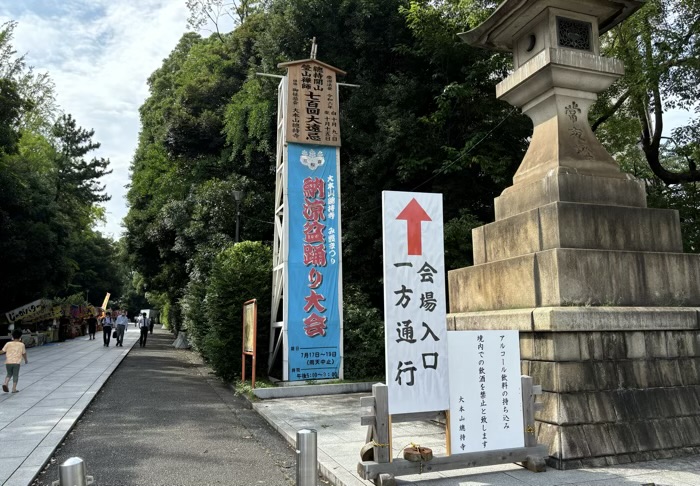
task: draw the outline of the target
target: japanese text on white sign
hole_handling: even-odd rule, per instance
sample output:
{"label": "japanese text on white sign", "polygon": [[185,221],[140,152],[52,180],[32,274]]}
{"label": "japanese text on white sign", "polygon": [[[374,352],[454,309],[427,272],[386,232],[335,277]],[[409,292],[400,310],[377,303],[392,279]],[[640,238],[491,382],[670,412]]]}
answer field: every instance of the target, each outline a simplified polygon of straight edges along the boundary
{"label": "japanese text on white sign", "polygon": [[451,358],[449,365],[451,454],[522,447],[524,442],[520,370],[519,331],[453,331],[448,334],[448,352]]}
{"label": "japanese text on white sign", "polygon": [[389,414],[444,410],[448,408],[445,277],[443,239],[442,194],[392,192],[384,191],[383,206],[386,378],[389,394]]}

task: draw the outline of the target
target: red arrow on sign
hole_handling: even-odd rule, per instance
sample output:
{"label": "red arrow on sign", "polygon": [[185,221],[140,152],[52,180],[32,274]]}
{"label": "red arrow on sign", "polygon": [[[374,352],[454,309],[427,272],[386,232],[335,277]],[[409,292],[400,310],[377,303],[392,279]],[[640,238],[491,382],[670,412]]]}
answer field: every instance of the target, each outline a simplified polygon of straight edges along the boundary
{"label": "red arrow on sign", "polygon": [[422,255],[422,221],[433,221],[417,201],[414,197],[397,217],[396,220],[405,220],[407,223],[407,233],[408,255]]}

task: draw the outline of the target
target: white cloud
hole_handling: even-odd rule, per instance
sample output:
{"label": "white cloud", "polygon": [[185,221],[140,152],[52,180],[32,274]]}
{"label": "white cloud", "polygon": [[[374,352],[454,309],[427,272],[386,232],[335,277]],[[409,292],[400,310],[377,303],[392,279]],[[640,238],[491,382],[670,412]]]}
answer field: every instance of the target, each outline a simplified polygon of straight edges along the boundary
{"label": "white cloud", "polygon": [[106,204],[107,224],[99,230],[118,239],[122,231],[121,221],[127,212],[124,187],[129,181],[128,169],[136,146],[140,127],[138,109],[148,95],[147,79],[169,54],[185,31],[188,13],[184,0],[71,0],[47,5],[47,1],[27,0],[20,9],[0,6],[0,23],[10,19],[18,21],[14,44],[19,53],[27,53],[27,62],[40,72],[48,71],[56,86],[57,100],[62,110],[73,115],[81,127],[95,130],[94,140],[100,142],[103,146],[93,155],[110,159],[113,172],[103,180],[112,199]]}

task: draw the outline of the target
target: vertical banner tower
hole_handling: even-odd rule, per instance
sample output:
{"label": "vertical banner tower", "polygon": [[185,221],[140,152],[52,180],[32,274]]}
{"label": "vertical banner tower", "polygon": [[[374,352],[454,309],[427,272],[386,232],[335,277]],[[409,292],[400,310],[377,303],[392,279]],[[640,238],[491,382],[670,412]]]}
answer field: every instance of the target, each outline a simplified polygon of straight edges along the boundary
{"label": "vertical banner tower", "polygon": [[316,60],[314,46],[311,59],[288,62],[278,66],[288,69],[278,88],[278,108],[274,247],[273,252],[273,288],[268,372],[272,369],[281,349],[283,354],[283,381],[297,381],[343,379],[343,339],[341,234],[339,161],[340,139],[337,76],[345,72]]}

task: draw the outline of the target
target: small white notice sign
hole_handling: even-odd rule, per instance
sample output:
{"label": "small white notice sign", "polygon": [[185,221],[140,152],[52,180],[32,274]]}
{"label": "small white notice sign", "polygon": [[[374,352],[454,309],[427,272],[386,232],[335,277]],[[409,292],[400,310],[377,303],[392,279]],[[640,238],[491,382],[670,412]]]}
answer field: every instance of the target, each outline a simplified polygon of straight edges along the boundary
{"label": "small white notice sign", "polygon": [[395,414],[447,410],[449,403],[444,256],[442,194],[392,192],[384,191],[383,196],[383,232],[386,381],[388,388],[388,414]]}
{"label": "small white notice sign", "polygon": [[455,454],[511,448],[524,447],[524,437],[521,386],[519,331],[490,331],[452,331],[448,333],[450,407],[450,439],[451,453]]}

